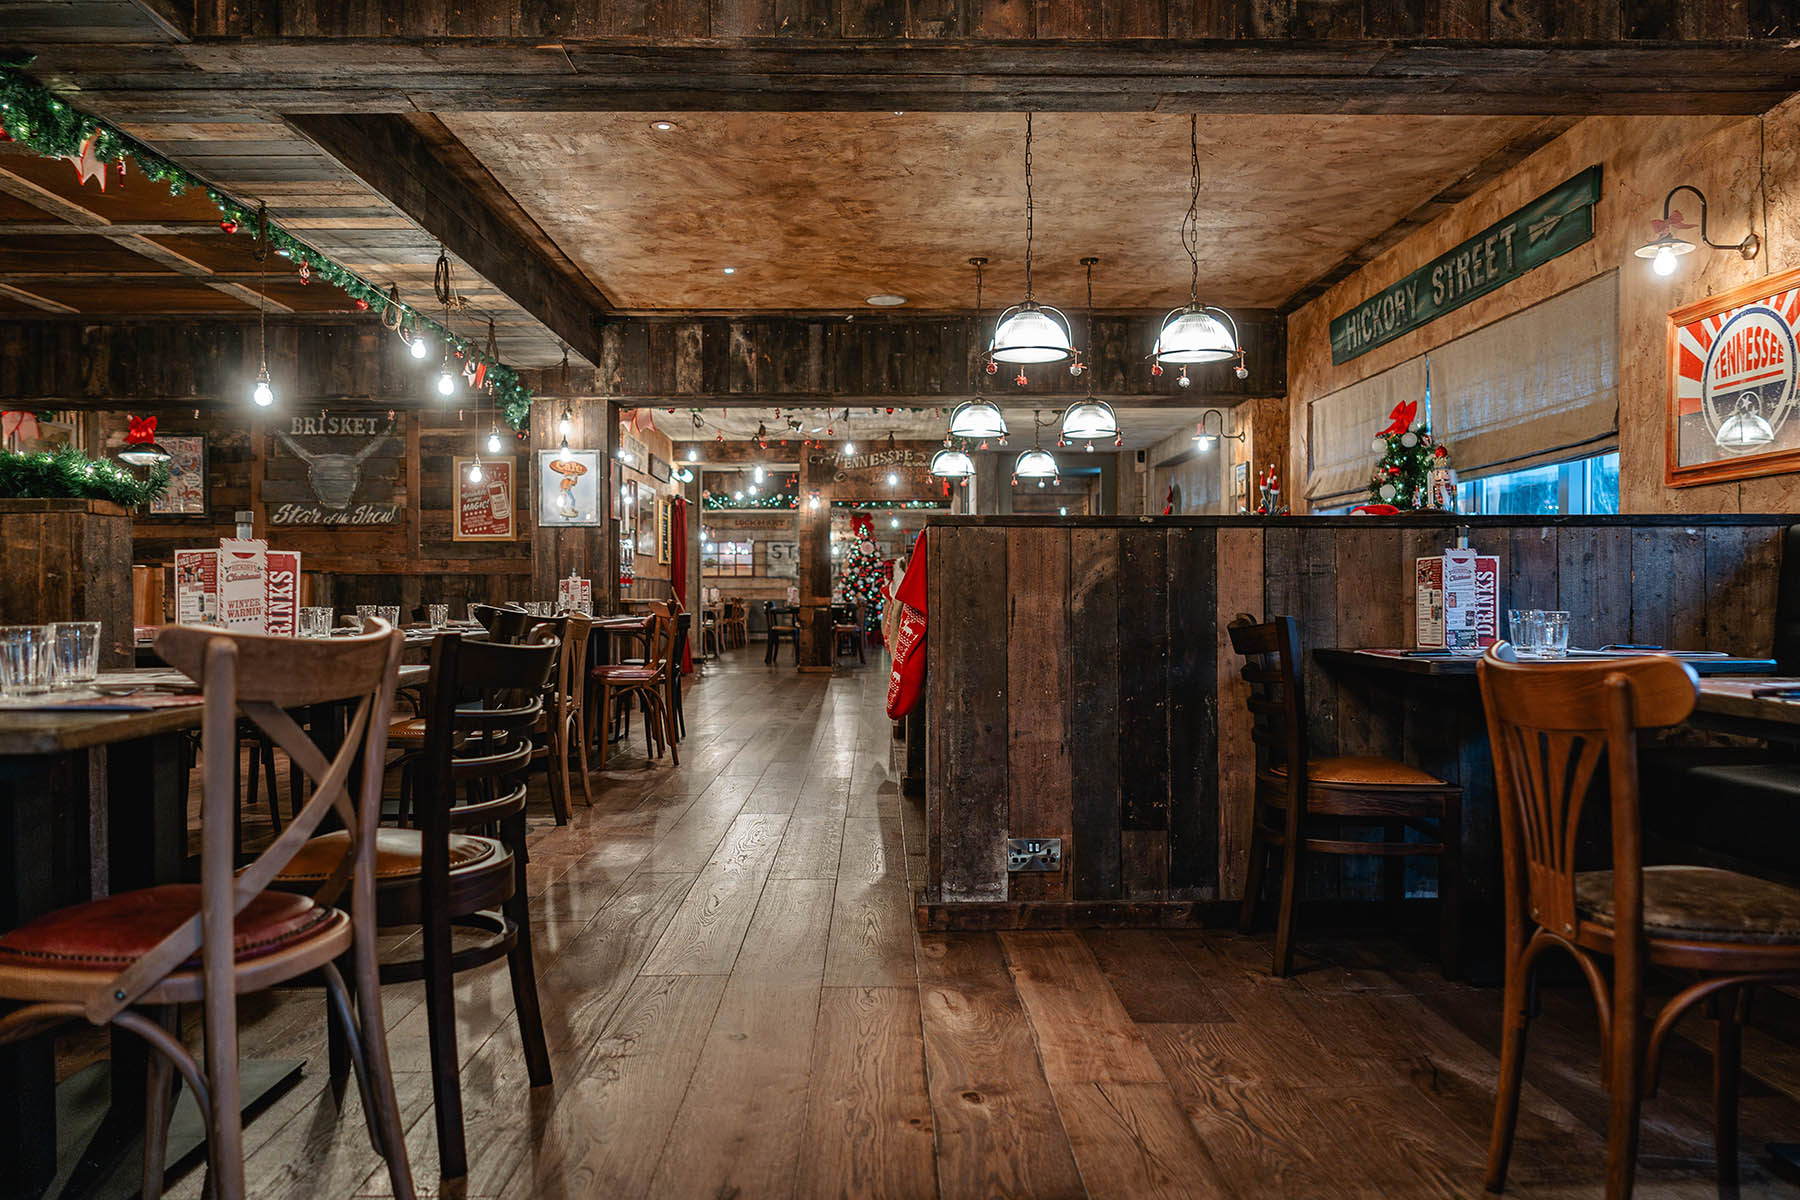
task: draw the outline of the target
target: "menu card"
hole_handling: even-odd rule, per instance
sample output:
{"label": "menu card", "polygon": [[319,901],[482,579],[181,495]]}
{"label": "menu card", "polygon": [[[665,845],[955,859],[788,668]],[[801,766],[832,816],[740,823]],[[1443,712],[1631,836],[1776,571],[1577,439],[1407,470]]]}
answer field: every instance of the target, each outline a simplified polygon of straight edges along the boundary
{"label": "menu card", "polygon": [[559,606],[562,610],[592,616],[592,583],[590,579],[581,578],[572,576],[559,582]]}
{"label": "menu card", "polygon": [[277,636],[297,636],[302,556],[294,551],[269,550],[261,539],[221,539],[218,549],[176,550],[176,623],[221,624],[231,629]]}
{"label": "menu card", "polygon": [[1475,654],[1498,639],[1498,558],[1466,548],[1447,549],[1442,556],[1418,557],[1415,566],[1415,626],[1418,649],[1446,649]]}

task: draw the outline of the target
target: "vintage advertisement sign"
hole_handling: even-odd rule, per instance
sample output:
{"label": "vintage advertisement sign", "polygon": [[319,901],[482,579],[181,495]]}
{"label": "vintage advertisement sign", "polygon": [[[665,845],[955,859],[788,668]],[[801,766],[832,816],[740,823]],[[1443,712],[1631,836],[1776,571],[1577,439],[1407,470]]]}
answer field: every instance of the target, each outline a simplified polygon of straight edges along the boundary
{"label": "vintage advertisement sign", "polygon": [[275,429],[259,495],[271,526],[389,525],[401,522],[403,505],[400,487],[404,464],[405,439],[396,420],[374,414],[321,414],[290,417]]}
{"label": "vintage advertisement sign", "polygon": [[1593,165],[1329,322],[1333,363],[1344,363],[1493,291],[1590,240],[1594,231],[1593,208],[1601,195],[1601,166]]}
{"label": "vintage advertisement sign", "polygon": [[[453,512],[453,541],[514,540],[517,532],[514,485],[516,461],[512,458],[492,458],[454,457],[453,468],[456,490]],[[469,467],[478,460],[481,464],[482,478],[478,483],[469,481]]]}
{"label": "vintage advertisement sign", "polygon": [[559,526],[594,526],[602,523],[598,490],[605,479],[600,450],[559,449],[538,451],[537,463],[538,526],[542,527]]}
{"label": "vintage advertisement sign", "polygon": [[1713,297],[1669,314],[1668,342],[1670,386],[1667,482],[1674,487],[1790,471],[1800,468],[1800,420],[1795,414],[1800,366],[1796,331],[1800,316],[1800,271],[1790,271]]}
{"label": "vintage advertisement sign", "polygon": [[179,549],[175,551],[175,559],[176,623],[183,624],[216,623],[218,619],[218,553],[216,549]]}
{"label": "vintage advertisement sign", "polygon": [[814,481],[830,480],[834,485],[833,500],[879,499],[897,496],[933,494],[941,485],[929,472],[931,457],[942,444],[935,442],[912,441],[888,447],[877,444],[860,447],[857,454],[843,454],[839,448],[815,448],[807,456],[808,477]]}
{"label": "vintage advertisement sign", "polygon": [[170,456],[168,467],[170,478],[168,491],[149,502],[148,511],[154,515],[203,515],[207,512],[205,484],[206,480],[205,438],[199,435],[163,435],[158,442]]}

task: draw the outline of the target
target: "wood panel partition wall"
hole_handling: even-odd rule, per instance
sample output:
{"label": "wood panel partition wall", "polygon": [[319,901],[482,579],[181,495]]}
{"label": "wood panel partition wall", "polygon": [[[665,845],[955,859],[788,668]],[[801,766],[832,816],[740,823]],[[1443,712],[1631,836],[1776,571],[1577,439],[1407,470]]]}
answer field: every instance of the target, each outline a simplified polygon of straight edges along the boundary
{"label": "wood panel partition wall", "polygon": [[[1454,545],[1457,525],[1470,526],[1473,547],[1500,557],[1501,605],[1570,610],[1573,645],[1632,642],[1769,654],[1783,530],[1790,516],[1521,518],[1075,518],[943,517],[929,524],[927,820],[929,871],[920,920],[939,927],[1198,923],[1208,902],[1241,897],[1254,763],[1243,684],[1223,630],[1235,614],[1295,616],[1305,648],[1411,646],[1413,559]],[[1473,876],[1491,876],[1496,849],[1493,789],[1472,681],[1380,679],[1325,672],[1307,655],[1305,689],[1314,754],[1377,753],[1406,758],[1465,786],[1464,841]],[[1363,860],[1319,864],[1306,882],[1309,897],[1376,898],[1380,880]],[[1064,869],[1044,874],[1007,873],[1006,837],[1061,837]]]}

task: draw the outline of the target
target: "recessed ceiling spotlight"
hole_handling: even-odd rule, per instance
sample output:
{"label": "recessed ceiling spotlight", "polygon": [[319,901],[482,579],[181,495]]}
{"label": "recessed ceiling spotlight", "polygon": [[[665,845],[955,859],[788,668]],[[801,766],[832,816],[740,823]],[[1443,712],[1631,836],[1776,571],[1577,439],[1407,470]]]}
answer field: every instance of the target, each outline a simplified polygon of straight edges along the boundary
{"label": "recessed ceiling spotlight", "polygon": [[869,305],[887,307],[904,305],[908,299],[900,295],[888,293],[870,295],[865,300]]}
{"label": "recessed ceiling spotlight", "polygon": [[722,273],[726,275],[734,275],[737,270],[736,268],[727,266],[722,268]]}
{"label": "recessed ceiling spotlight", "polygon": [[668,132],[676,130],[677,126],[674,122],[667,120],[655,120],[650,122],[650,127],[653,131],[662,132]]}

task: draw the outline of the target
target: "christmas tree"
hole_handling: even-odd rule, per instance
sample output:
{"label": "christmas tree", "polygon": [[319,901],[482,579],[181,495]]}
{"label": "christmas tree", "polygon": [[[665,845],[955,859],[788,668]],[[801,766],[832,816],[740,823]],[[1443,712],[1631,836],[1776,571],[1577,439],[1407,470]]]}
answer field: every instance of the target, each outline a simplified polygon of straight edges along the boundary
{"label": "christmas tree", "polygon": [[865,601],[865,617],[872,625],[879,624],[888,576],[887,564],[873,540],[872,527],[866,520],[856,523],[854,539],[842,561],[842,588],[846,602]]}
{"label": "christmas tree", "polygon": [[1369,504],[1386,505],[1402,511],[1449,507],[1444,496],[1434,495],[1432,472],[1438,470],[1449,471],[1448,448],[1436,442],[1430,428],[1430,375],[1427,361],[1423,417],[1419,417],[1420,404],[1401,401],[1390,413],[1391,423],[1376,435],[1371,448],[1381,456],[1372,473],[1369,485]]}

